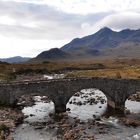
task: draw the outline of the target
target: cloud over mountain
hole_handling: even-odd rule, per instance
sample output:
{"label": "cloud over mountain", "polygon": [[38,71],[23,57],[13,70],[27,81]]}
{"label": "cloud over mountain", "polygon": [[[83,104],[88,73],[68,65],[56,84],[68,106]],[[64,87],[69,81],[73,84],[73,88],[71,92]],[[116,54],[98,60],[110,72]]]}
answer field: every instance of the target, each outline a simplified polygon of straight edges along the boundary
{"label": "cloud over mountain", "polygon": [[[0,46],[0,49],[2,49],[9,46],[9,48],[17,50],[18,47],[20,47],[19,44],[14,43],[14,48],[12,48],[4,42],[2,38],[7,38],[8,42],[10,37],[16,43],[16,39],[20,39],[22,45],[30,39],[30,44],[26,44],[27,48],[32,46],[32,49],[39,50],[43,48],[49,49],[55,47],[60,47],[57,42],[61,40],[64,46],[63,42],[69,41],[74,38],[78,37],[82,37],[86,35],[93,34],[101,28],[105,26],[109,27],[115,30],[121,30],[126,28],[135,29],[140,28],[140,4],[139,0],[99,0],[93,0],[95,1],[87,0],[73,0],[69,1],[65,0],[22,0],[0,0],[0,41],[3,45]],[[44,44],[43,46],[35,46],[34,40],[39,40],[39,41],[43,40]],[[53,46],[48,45],[52,40],[55,42]],[[24,50],[22,47],[19,49]],[[0,55],[4,55],[2,52]],[[26,53],[28,52],[24,52],[23,55]]]}

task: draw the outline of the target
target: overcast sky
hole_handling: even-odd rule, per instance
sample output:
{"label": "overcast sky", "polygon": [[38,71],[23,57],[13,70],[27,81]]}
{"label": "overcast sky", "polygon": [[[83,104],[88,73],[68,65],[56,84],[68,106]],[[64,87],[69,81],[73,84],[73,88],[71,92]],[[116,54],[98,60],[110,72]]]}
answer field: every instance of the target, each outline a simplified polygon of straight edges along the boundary
{"label": "overcast sky", "polygon": [[106,26],[118,31],[124,29],[128,28],[132,29],[136,29],[140,28],[140,0],[0,0],[0,58],[15,56],[26,56],[33,57],[43,51],[51,48],[60,47],[72,40],[73,38],[80,37],[94,33],[100,29]]}

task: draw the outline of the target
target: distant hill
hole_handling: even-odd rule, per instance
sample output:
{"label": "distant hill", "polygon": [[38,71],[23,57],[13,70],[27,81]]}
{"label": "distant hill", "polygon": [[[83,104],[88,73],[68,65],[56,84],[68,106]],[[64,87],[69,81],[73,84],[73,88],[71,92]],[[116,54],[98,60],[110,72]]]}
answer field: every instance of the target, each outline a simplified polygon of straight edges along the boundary
{"label": "distant hill", "polygon": [[63,59],[68,57],[70,55],[64,51],[61,50],[57,48],[53,48],[53,49],[48,50],[50,51],[45,51],[39,54],[36,58],[39,59],[51,59],[55,60],[56,59]]}
{"label": "distant hill", "polygon": [[26,57],[14,56],[16,57],[4,58],[2,59],[1,57],[0,61],[10,63],[22,63],[27,61],[31,59],[32,58]]}
{"label": "distant hill", "polygon": [[119,57],[126,58],[140,58],[140,29],[136,30],[134,30],[126,29],[119,32],[114,31],[106,27],[104,28],[103,28],[94,34],[81,38],[76,38],[74,39],[69,43],[65,45],[59,49],[58,48],[52,49],[48,51],[43,52],[36,57],[35,60],[63,60],[61,59],[70,60],[75,59],[102,58],[121,58]]}

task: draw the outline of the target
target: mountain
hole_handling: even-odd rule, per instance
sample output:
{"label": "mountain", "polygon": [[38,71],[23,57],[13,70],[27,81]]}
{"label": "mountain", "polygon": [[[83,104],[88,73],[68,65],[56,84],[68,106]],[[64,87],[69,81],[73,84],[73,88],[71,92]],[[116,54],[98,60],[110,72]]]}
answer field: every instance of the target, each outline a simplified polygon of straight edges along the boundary
{"label": "mountain", "polygon": [[76,38],[74,39],[69,43],[65,45],[59,49],[58,48],[52,49],[48,51],[43,52],[36,57],[35,60],[63,60],[82,59],[101,58],[140,58],[140,29],[136,30],[134,30],[126,29],[119,32],[114,31],[109,28],[105,27],[106,28],[103,28],[94,34],[80,38]]}
{"label": "mountain", "polygon": [[27,57],[15,56],[16,57],[5,58],[1,58],[0,61],[10,63],[22,63],[27,61],[32,58]]}
{"label": "mountain", "polygon": [[73,40],[69,43],[65,45],[61,48],[61,50],[66,51],[73,51],[78,48],[82,47],[86,47],[96,49],[108,48],[112,48],[117,47],[120,43],[129,42],[140,42],[140,30],[131,30],[129,29],[123,30],[119,32],[114,31],[106,27],[104,28],[103,28],[94,34],[81,38],[77,38]]}
{"label": "mountain", "polygon": [[67,58],[69,55],[69,54],[57,48],[53,48],[53,49],[48,50],[50,51],[45,51],[39,54],[39,55],[35,58],[40,60],[45,59],[49,59],[54,60]]}
{"label": "mountain", "polygon": [[113,48],[107,48],[100,50],[100,53],[104,55],[100,56],[100,57],[107,58],[136,58],[140,59],[140,43],[129,42],[127,43],[120,43],[117,47]]}

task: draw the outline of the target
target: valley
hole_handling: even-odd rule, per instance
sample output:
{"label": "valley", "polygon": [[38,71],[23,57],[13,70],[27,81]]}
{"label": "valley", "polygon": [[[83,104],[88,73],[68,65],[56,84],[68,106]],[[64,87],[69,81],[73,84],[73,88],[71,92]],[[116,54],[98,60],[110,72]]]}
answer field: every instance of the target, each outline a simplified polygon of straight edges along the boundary
{"label": "valley", "polygon": [[[139,31],[124,30],[116,33],[108,28],[104,28],[94,34],[80,39],[76,39],[62,47],[60,49],[56,48],[43,52],[32,58],[13,57],[12,59],[5,59],[0,62],[0,68],[1,100],[0,114],[4,114],[0,116],[0,139],[5,140],[32,140],[33,137],[36,140],[40,139],[57,140],[76,140],[78,139],[83,140],[87,139],[92,140],[98,139],[101,140],[103,136],[105,140],[110,140],[115,139],[120,140],[125,139],[136,140],[140,138],[139,128],[140,124],[139,115],[140,112],[139,107],[140,99],[138,90],[134,95],[127,97],[127,91],[130,87],[133,83],[133,80],[140,81],[140,59],[139,55],[140,53],[139,40],[133,38],[133,34]],[[69,93],[71,91],[75,91],[69,101],[65,103],[62,103],[63,99],[66,99],[66,96],[62,97],[63,89],[65,90]],[[47,83],[51,84],[51,81],[55,83],[49,87],[48,93],[50,92],[51,98],[54,91],[53,98],[55,99],[50,99],[44,91],[44,84]],[[78,92],[76,92],[77,81],[71,88],[72,83],[69,83],[66,88],[62,83],[68,84],[66,82],[78,80],[82,89]],[[108,92],[108,95],[99,90],[101,85],[105,85],[106,91],[109,89],[114,92]],[[92,82],[98,87],[93,88],[90,82],[88,85],[88,78],[95,79],[96,83]],[[121,94],[124,99],[125,94],[127,99],[125,99],[122,104],[117,104],[118,99],[122,97],[117,94]],[[15,96],[23,93],[27,95],[20,96],[16,100]],[[107,97],[114,93],[117,95],[112,96],[112,101]],[[60,99],[63,106],[59,107]],[[126,38],[130,38],[132,36],[130,43]],[[61,92],[61,96],[59,95],[55,96],[55,94]],[[15,101],[19,101],[15,104],[10,104]],[[130,86],[126,88],[125,82]],[[7,84],[7,88],[2,90],[5,86]],[[116,81],[120,82],[119,84],[115,84]],[[104,43],[104,47],[99,45]],[[2,96],[4,90],[5,97]],[[109,84],[109,81],[115,81],[113,82]],[[66,89],[68,88],[72,89],[68,91]],[[95,43],[93,39],[97,39]],[[85,79],[85,83],[81,81]],[[23,84],[21,88],[19,84]],[[15,93],[11,94],[15,89]],[[8,105],[5,101],[9,101]],[[122,109],[121,105],[123,106],[123,114]],[[129,37],[127,33],[131,34]],[[107,82],[100,82],[104,80]],[[7,93],[9,89],[11,92]],[[45,86],[46,88],[50,86]]]}

